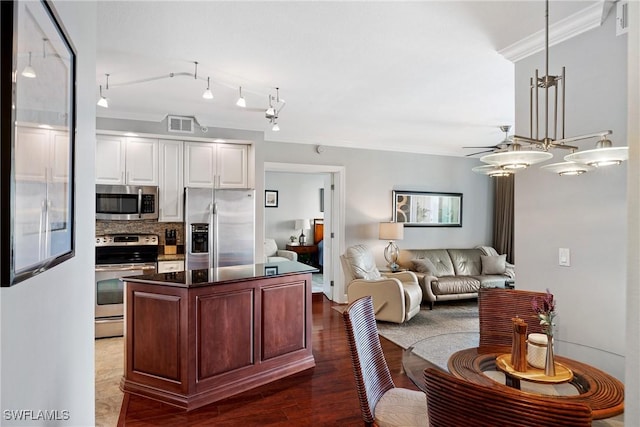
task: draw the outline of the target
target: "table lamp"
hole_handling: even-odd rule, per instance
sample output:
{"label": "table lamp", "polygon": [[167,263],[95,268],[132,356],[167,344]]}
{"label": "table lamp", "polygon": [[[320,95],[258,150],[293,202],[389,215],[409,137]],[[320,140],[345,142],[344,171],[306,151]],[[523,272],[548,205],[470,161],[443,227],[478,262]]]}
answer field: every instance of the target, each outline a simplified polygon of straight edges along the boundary
{"label": "table lamp", "polygon": [[300,245],[305,245],[306,241],[306,238],[304,234],[304,230],[306,229],[310,229],[311,227],[310,220],[308,219],[299,219],[295,221],[295,229],[301,229],[301,233],[298,239]]}
{"label": "table lamp", "polygon": [[390,240],[384,251],[384,256],[389,265],[390,270],[396,272],[399,268],[397,261],[399,253],[399,249],[394,241],[403,239],[404,233],[404,227],[402,223],[388,222],[379,223],[379,240]]}

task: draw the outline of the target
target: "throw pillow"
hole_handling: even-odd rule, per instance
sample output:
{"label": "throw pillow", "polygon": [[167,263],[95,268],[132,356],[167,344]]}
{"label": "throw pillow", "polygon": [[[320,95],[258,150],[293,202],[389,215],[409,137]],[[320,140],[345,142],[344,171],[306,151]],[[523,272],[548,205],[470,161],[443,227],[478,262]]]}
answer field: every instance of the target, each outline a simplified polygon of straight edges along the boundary
{"label": "throw pillow", "polygon": [[482,270],[482,275],[500,274],[504,274],[506,271],[506,254],[495,256],[481,256]]}
{"label": "throw pillow", "polygon": [[433,263],[428,259],[412,259],[413,269],[417,272],[426,274],[432,276],[436,276],[437,270]]}

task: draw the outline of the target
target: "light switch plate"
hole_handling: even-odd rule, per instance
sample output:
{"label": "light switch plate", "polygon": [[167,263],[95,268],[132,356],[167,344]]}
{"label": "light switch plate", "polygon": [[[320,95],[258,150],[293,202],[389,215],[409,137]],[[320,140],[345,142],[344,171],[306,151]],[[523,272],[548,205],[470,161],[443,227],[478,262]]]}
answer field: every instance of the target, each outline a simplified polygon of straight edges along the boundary
{"label": "light switch plate", "polygon": [[568,248],[559,248],[559,257],[558,264],[561,266],[570,266],[570,249]]}

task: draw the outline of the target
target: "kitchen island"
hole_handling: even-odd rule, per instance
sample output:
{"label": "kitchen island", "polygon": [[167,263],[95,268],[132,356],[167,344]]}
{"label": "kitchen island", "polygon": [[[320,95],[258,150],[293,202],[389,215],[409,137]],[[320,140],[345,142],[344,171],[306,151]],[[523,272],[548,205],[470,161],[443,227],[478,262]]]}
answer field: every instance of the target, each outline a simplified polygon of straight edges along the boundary
{"label": "kitchen island", "polygon": [[268,264],[258,264],[145,275],[125,278],[125,372],[121,384],[122,391],[147,397],[189,410],[194,409],[315,366],[312,350],[311,292],[313,267],[301,263],[288,261]]}

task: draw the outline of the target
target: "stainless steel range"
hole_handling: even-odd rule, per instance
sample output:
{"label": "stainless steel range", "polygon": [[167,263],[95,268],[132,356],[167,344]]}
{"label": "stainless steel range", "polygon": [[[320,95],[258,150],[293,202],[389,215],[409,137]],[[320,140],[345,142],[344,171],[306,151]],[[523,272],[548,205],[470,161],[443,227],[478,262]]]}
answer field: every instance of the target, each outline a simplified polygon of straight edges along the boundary
{"label": "stainless steel range", "polygon": [[155,273],[157,265],[158,247],[158,236],[146,234],[139,235],[131,234],[114,234],[112,235],[96,236],[96,257],[95,280],[96,297],[95,318],[95,338],[123,336],[124,294],[124,284],[120,279],[124,277]]}

